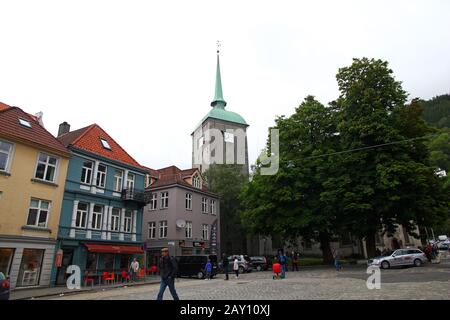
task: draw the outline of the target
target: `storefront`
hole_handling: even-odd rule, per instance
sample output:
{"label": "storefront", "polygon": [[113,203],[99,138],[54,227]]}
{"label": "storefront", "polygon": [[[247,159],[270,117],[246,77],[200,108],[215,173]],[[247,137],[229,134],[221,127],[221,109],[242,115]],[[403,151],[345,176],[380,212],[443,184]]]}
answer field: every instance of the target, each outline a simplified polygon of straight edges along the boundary
{"label": "storefront", "polygon": [[51,270],[54,257],[55,247],[55,241],[36,238],[6,236],[0,237],[0,272],[10,277],[11,289],[44,286],[48,286],[50,283]]}

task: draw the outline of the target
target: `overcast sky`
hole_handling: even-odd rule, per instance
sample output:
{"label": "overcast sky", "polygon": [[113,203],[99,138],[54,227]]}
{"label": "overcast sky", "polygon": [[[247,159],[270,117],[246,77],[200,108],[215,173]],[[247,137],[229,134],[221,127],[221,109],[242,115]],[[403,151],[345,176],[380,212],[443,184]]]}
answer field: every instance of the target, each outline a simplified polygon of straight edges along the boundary
{"label": "overcast sky", "polygon": [[174,164],[183,169],[191,167],[191,132],[209,110],[214,90],[217,39],[221,41],[221,67],[224,98],[228,102],[226,109],[240,113],[250,125],[248,133],[250,163],[254,162],[267,137],[267,127],[272,126],[276,115],[290,115],[308,93],[314,95],[324,104],[336,98],[338,93],[335,77],[338,68],[351,64],[353,56],[387,59],[397,79],[401,80],[410,97],[430,98],[450,91],[450,1],[360,1],[166,1],[92,1],[39,1],[0,1],[0,101],[21,108],[30,113],[43,111],[45,128],[56,135],[59,123],[68,121],[72,130],[97,122],[141,164],[156,168]]}

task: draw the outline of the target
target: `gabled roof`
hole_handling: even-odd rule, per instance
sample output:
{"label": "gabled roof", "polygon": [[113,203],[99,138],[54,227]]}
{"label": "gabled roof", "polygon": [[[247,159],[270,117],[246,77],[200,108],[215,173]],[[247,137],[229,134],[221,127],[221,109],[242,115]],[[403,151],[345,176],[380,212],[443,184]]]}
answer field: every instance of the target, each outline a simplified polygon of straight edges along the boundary
{"label": "gabled roof", "polygon": [[[110,159],[142,169],[145,169],[133,158],[111,137],[97,124],[92,124],[92,125],[58,136],[59,141],[68,147],[72,147],[90,152],[106,158]],[[111,148],[110,150],[103,147],[101,140],[102,139],[106,140]]]}
{"label": "gabled roof", "polygon": [[5,104],[1,102],[0,103],[0,111],[5,109],[10,108],[10,106]]}
{"label": "gabled roof", "polygon": [[[70,156],[70,151],[48,131],[40,125],[36,118],[17,107],[5,107],[3,103],[0,110],[0,135],[8,137],[39,145],[65,155],[66,156]],[[24,126],[19,123],[19,119],[27,120],[31,125],[31,127]]]}

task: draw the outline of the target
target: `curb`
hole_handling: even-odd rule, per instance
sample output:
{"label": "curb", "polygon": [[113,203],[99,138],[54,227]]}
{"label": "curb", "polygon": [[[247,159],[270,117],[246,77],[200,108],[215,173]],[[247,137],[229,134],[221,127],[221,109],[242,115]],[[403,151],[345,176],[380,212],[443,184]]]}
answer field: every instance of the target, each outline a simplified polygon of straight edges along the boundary
{"label": "curb", "polygon": [[157,284],[161,282],[159,280],[150,282],[130,284],[124,285],[119,285],[110,287],[106,287],[104,288],[100,287],[92,289],[85,289],[55,293],[40,294],[27,297],[25,297],[14,299],[10,299],[10,301],[23,300],[33,300],[37,298],[51,297],[58,296],[75,295],[83,293],[88,293],[92,292],[92,293],[121,288],[128,287],[126,288],[137,286],[142,286],[146,285]]}

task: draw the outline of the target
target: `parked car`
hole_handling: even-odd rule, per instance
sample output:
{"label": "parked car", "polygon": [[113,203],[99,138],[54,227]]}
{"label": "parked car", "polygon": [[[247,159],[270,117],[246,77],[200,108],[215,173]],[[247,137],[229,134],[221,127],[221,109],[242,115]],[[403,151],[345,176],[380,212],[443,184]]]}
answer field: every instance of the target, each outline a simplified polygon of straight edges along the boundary
{"label": "parked car", "polygon": [[10,296],[10,283],[8,278],[1,272],[0,273],[0,300],[9,300]]}
{"label": "parked car", "polygon": [[250,258],[254,269],[255,269],[259,271],[264,271],[268,270],[269,265],[267,260],[266,257],[262,256],[253,256],[251,257]]}
{"label": "parked car", "polygon": [[234,261],[236,258],[238,259],[239,273],[250,272],[252,271],[253,267],[252,261],[251,260],[249,256],[245,255],[233,255],[228,257],[229,263],[228,267],[228,271],[231,272],[233,271]]}
{"label": "parked car", "polygon": [[391,255],[381,256],[368,260],[368,266],[377,266],[386,269],[393,267],[401,266],[405,266],[412,265],[418,267],[427,262],[427,258],[424,252],[418,249],[414,248],[410,248],[406,249],[401,249],[395,250]]}
{"label": "parked car", "polygon": [[206,273],[204,269],[209,258],[213,265],[212,273],[210,274],[212,279],[218,272],[218,262],[217,255],[186,255],[182,256],[175,256],[178,263],[178,277],[185,276],[191,277],[194,276],[199,279],[203,279],[205,277]]}

